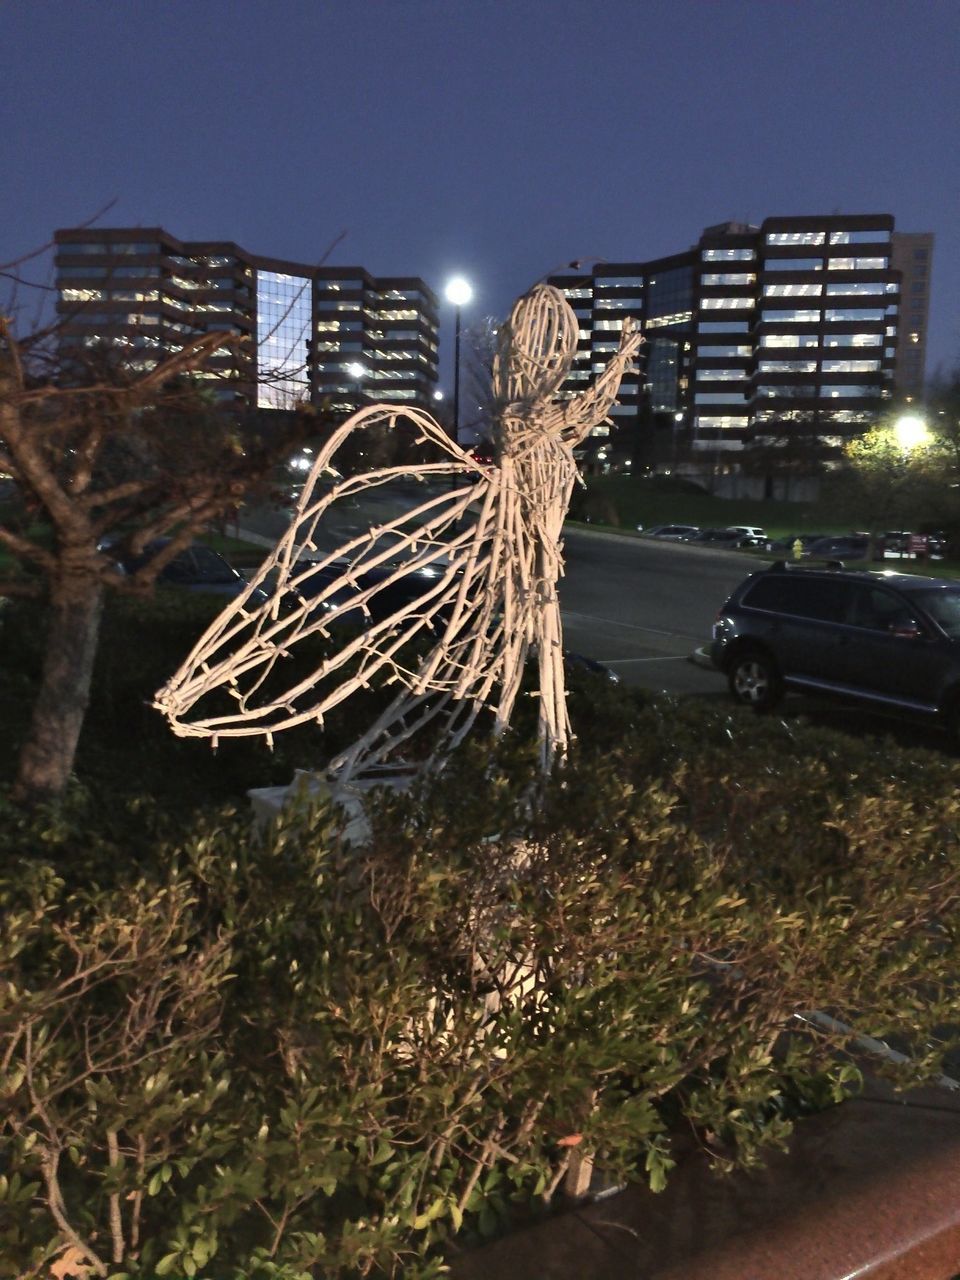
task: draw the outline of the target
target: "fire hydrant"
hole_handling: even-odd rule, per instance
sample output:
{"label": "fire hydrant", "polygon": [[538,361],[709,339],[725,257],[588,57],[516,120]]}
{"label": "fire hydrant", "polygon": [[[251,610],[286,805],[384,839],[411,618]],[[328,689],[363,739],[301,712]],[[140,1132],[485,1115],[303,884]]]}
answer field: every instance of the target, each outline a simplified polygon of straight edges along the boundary
{"label": "fire hydrant", "polygon": [[792,545],[792,554],[794,560],[798,560],[801,558],[803,550],[803,544],[800,538],[797,538]]}

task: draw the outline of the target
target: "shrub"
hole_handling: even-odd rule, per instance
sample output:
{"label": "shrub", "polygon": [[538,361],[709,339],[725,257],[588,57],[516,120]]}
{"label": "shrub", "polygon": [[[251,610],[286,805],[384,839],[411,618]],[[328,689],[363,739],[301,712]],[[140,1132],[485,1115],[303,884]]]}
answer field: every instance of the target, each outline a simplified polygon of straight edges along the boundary
{"label": "shrub", "polygon": [[938,1029],[954,1021],[952,991],[960,957],[954,920],[960,883],[956,766],[933,758],[919,762],[865,745],[846,768],[835,738],[691,707],[638,702],[623,711],[620,742],[586,743],[538,790],[534,748],[517,737],[494,750],[480,742],[458,753],[445,776],[406,794],[383,793],[370,804],[371,840],[363,851],[342,846],[335,814],[323,807],[294,815],[260,838],[242,813],[205,814],[178,833],[146,802],[107,815],[81,797],[55,822],[27,818],[2,833],[8,871],[0,884],[5,1175],[0,1182],[0,1265],[21,1274],[70,1249],[101,1273],[221,1278],[436,1274],[457,1233],[469,1242],[551,1196],[573,1143],[594,1151],[613,1177],[665,1182],[676,1130],[693,1128],[722,1165],[751,1162],[764,1143],[784,1141],[797,1105],[840,1098],[856,1085],[856,1069],[836,1052],[846,1041],[796,1022],[794,1012],[825,1008],[864,1035],[897,1035],[917,1055],[907,1075],[917,1079],[939,1066]]}

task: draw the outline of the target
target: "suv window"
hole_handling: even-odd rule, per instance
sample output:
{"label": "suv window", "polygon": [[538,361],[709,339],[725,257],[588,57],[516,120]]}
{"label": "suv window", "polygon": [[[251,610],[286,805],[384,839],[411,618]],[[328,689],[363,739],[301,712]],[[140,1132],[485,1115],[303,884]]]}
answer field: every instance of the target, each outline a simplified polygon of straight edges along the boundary
{"label": "suv window", "polygon": [[856,585],[846,621],[851,625],[877,631],[889,632],[893,628],[912,624],[919,625],[916,617],[903,599],[884,589],[868,585]]}
{"label": "suv window", "polygon": [[914,593],[918,603],[952,639],[960,638],[960,588],[949,586],[920,590]]}
{"label": "suv window", "polygon": [[851,584],[841,580],[821,578],[808,578],[764,574],[751,585],[743,597],[743,606],[814,620],[835,622],[844,621],[850,604]]}

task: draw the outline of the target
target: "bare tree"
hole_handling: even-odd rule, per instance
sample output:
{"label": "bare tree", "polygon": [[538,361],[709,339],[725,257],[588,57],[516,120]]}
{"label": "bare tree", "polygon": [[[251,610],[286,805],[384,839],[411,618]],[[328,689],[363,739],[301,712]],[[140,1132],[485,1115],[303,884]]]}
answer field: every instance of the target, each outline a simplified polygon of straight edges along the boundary
{"label": "bare tree", "polygon": [[[16,339],[10,321],[0,317],[0,470],[12,478],[16,495],[0,527],[0,548],[15,562],[12,572],[0,578],[0,596],[39,596],[48,602],[43,672],[28,733],[21,750],[13,796],[23,803],[58,798],[67,786],[88,701],[105,591],[139,594],[150,590],[159,573],[212,520],[235,507],[252,485],[264,480],[299,435],[301,415],[294,415],[269,434],[247,428],[237,416],[217,406],[193,377],[217,353],[240,351],[240,338],[215,332],[186,341],[182,349],[146,371],[105,357],[65,385],[55,365],[40,361],[55,335],[52,330],[24,341]],[[129,575],[118,567],[117,546],[135,557],[162,535],[171,540]]]}

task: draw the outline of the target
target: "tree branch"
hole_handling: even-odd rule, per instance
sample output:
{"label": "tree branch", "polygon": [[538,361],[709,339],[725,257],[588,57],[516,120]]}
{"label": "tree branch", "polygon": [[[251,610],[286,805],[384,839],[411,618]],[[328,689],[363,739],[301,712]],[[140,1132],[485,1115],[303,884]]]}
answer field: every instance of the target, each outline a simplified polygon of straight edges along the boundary
{"label": "tree branch", "polygon": [[36,563],[47,572],[52,572],[57,564],[56,558],[53,554],[22,536],[0,525],[0,544],[4,545],[12,552],[19,557]]}
{"label": "tree branch", "polygon": [[[109,1194],[109,1215],[112,1243],[112,1261],[117,1264],[123,1261],[125,1247],[119,1193],[114,1191]],[[108,1129],[106,1134],[110,1171],[115,1172],[122,1168],[122,1162],[119,1150],[118,1135],[116,1130]]]}
{"label": "tree branch", "polygon": [[47,1150],[41,1160],[41,1169],[47,1191],[47,1202],[50,1212],[62,1234],[69,1240],[71,1244],[87,1258],[98,1274],[104,1277],[108,1275],[109,1269],[90,1244],[79,1235],[67,1218],[57,1173],[59,1157],[53,1150]]}

